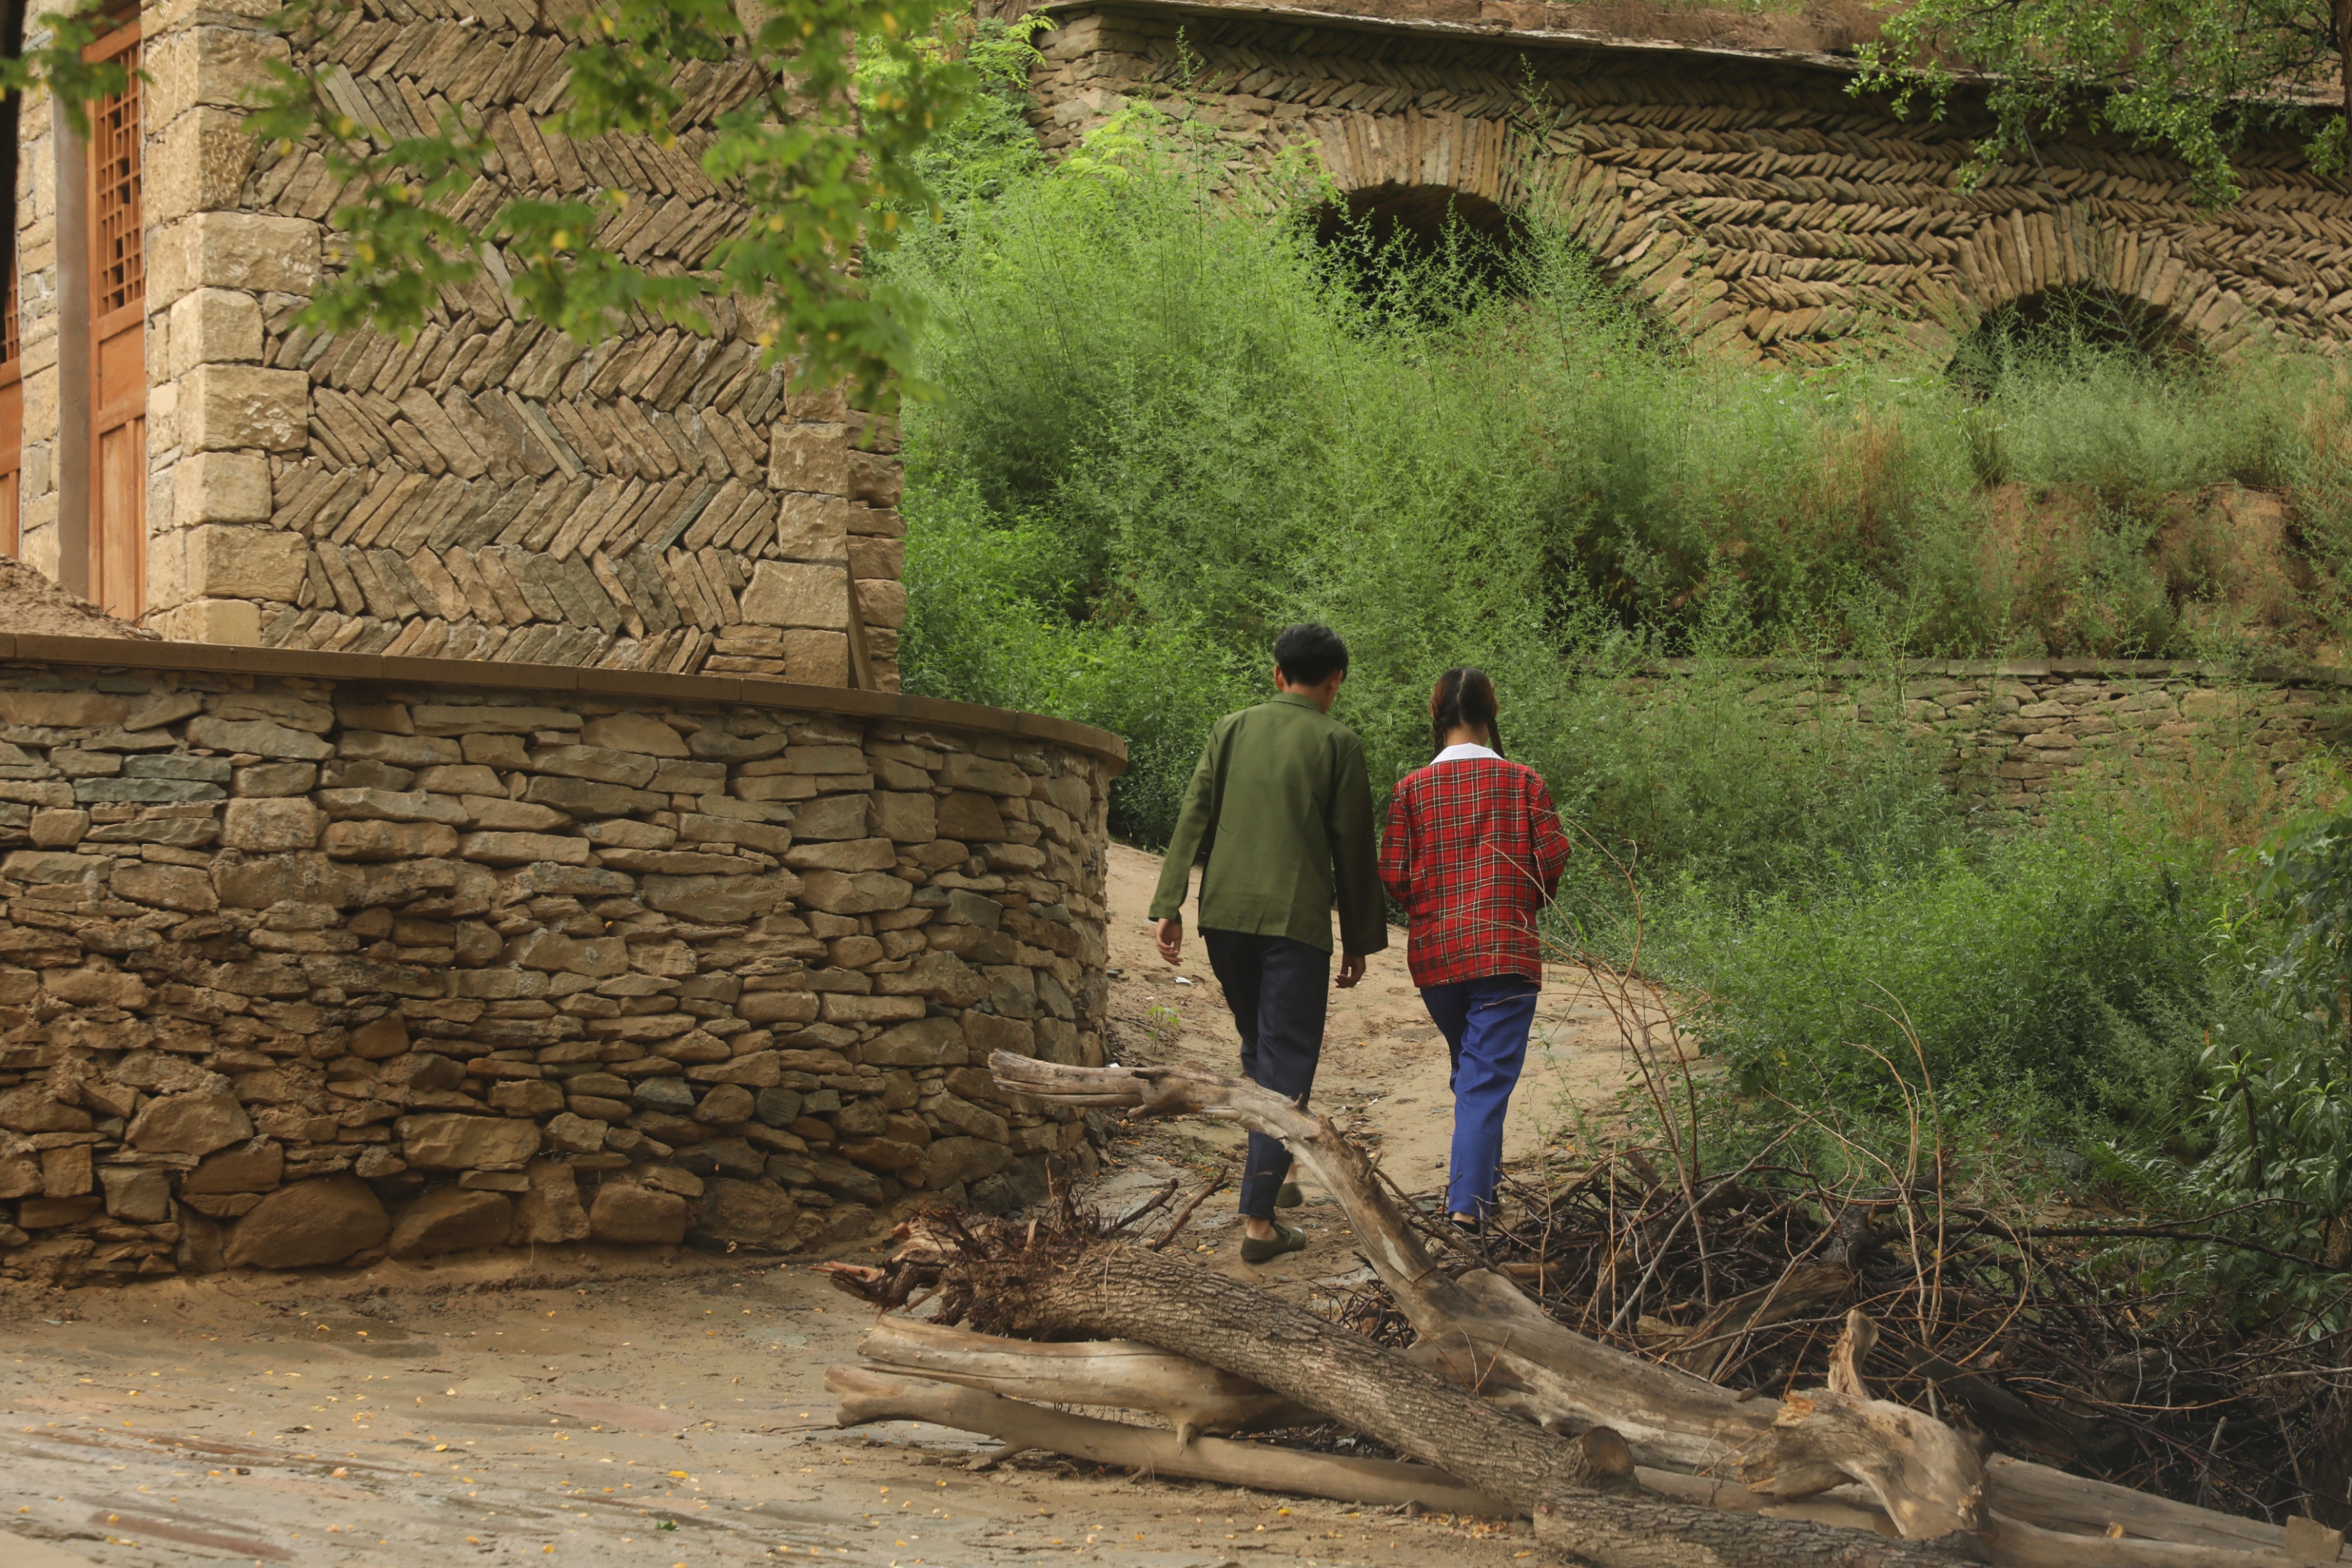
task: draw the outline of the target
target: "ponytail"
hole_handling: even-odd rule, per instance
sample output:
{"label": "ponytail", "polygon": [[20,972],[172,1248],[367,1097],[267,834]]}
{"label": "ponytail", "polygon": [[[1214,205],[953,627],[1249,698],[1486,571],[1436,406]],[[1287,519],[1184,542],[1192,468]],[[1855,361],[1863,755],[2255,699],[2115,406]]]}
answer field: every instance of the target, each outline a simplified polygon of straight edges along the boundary
{"label": "ponytail", "polygon": [[1500,754],[1503,750],[1497,721],[1498,700],[1492,679],[1482,670],[1467,666],[1447,669],[1438,679],[1430,701],[1433,752],[1444,749],[1446,734],[1458,728],[1486,731],[1491,748]]}

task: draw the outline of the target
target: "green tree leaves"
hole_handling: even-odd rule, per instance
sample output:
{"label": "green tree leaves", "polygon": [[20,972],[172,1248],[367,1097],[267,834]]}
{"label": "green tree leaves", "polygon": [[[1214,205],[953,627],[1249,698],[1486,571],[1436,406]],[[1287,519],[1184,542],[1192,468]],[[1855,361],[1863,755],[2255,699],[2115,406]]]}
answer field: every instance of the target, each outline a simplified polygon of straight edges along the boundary
{"label": "green tree leaves", "polygon": [[[307,313],[310,325],[338,331],[363,322],[405,336],[421,327],[444,288],[488,268],[526,315],[592,342],[639,312],[707,331],[702,303],[725,293],[751,303],[770,363],[795,357],[803,385],[848,381],[863,402],[888,396],[911,370],[913,308],[903,292],[865,276],[864,258],[896,243],[904,213],[929,205],[918,159],[924,143],[962,110],[972,71],[929,35],[942,10],[937,0],[781,0],[748,26],[725,0],[606,0],[578,19],[567,85],[543,130],[572,138],[614,132],[646,135],[672,147],[692,108],[677,86],[683,62],[739,63],[751,73],[744,95],[709,122],[713,138],[698,159],[702,174],[744,210],[744,221],[691,272],[635,264],[596,237],[636,194],[607,188],[583,200],[517,194],[475,223],[458,219],[487,174],[492,134],[473,106],[454,106],[426,135],[399,135],[369,121],[337,66],[313,73],[279,63],[247,126],[261,138],[317,145],[346,191],[329,216],[343,266],[324,283]],[[352,0],[295,0],[277,23],[298,47],[331,33],[350,18]]]}
{"label": "green tree leaves", "polygon": [[2233,161],[2248,132],[2275,125],[2303,129],[2314,166],[2329,174],[2344,168],[2346,121],[2327,107],[2352,93],[2342,75],[2348,7],[2335,0],[1923,0],[1887,17],[1879,39],[1863,45],[1855,93],[1885,93],[1905,113],[1923,94],[1939,116],[1958,79],[1954,61],[1983,73],[1995,129],[1977,145],[1979,166],[2031,152],[2034,135],[2074,127],[2121,133],[2171,149],[2194,169],[2202,195],[2218,202],[2236,195]]}

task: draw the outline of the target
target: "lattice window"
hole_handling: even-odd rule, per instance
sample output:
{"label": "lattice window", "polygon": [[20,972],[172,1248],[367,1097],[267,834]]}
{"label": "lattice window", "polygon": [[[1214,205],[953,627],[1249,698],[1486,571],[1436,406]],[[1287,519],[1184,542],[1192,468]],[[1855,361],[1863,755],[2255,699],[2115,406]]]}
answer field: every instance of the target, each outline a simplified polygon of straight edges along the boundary
{"label": "lattice window", "polygon": [[102,99],[92,109],[93,201],[92,212],[99,271],[94,310],[100,317],[143,301],[143,254],[141,188],[141,118],[140,46],[134,43],[114,58],[131,74],[123,92]]}

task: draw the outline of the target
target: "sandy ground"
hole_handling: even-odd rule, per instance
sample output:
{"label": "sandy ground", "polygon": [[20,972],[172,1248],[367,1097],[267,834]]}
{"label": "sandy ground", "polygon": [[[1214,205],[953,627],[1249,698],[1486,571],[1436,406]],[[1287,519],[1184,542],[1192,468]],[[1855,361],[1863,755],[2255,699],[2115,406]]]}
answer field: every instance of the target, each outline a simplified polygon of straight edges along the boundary
{"label": "sandy ground", "polygon": [[151,639],[156,635],[121,621],[53,584],[38,571],[14,559],[0,556],[0,632],[24,635]]}
{"label": "sandy ground", "polygon": [[[849,1359],[870,1314],[795,1261],[566,1249],[559,1254],[493,1253],[343,1273],[206,1278],[0,1299],[0,1556],[8,1568],[115,1564],[489,1563],[682,1566],[820,1560],[887,1568],[921,1563],[979,1567],[1057,1560],[1160,1568],[1253,1564],[1506,1565],[1528,1552],[1524,1529],[1107,1473],[1039,1456],[979,1469],[991,1443],[915,1423],[845,1432],[831,1428],[824,1368]],[[1405,978],[1401,937],[1360,989],[1337,994],[1317,1101],[1381,1143],[1385,1166],[1412,1191],[1436,1184],[1449,1136],[1444,1049]],[[1234,1061],[1232,1026],[1198,953],[1171,974],[1151,952],[1142,914],[1158,862],[1122,847],[1112,858],[1114,1040],[1124,1059]],[[1537,1159],[1567,1125],[1569,1106],[1601,1104],[1623,1080],[1612,1029],[1564,989],[1547,993],[1538,1047],[1510,1124],[1509,1154]],[[1301,1215],[1316,1246],[1258,1271],[1240,1265],[1229,1193],[1204,1205],[1188,1237],[1193,1258],[1295,1297],[1321,1297],[1364,1277],[1335,1207],[1314,1193]],[[1238,1135],[1212,1122],[1122,1129],[1090,1201],[1116,1212],[1166,1181],[1237,1161]]]}

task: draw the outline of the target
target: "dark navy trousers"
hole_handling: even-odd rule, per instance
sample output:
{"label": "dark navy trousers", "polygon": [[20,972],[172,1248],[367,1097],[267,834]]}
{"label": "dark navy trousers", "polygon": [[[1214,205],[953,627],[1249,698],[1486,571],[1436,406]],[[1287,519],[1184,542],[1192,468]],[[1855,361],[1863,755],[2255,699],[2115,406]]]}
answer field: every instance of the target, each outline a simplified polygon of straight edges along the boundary
{"label": "dark navy trousers", "polygon": [[[1240,1037],[1242,1074],[1259,1085],[1295,1100],[1304,1108],[1316,1074],[1328,1012],[1331,954],[1291,938],[1203,929],[1201,934],[1210,963],[1234,1016]],[[1250,1134],[1238,1210],[1244,1216],[1272,1220],[1278,1191],[1293,1162],[1281,1141],[1254,1132]]]}
{"label": "dark navy trousers", "polygon": [[1448,1211],[1485,1220],[1493,1205],[1500,1171],[1504,1126],[1509,1100],[1521,1073],[1539,990],[1537,981],[1507,974],[1421,988],[1426,1008],[1447,1042],[1452,1066],[1450,1083],[1455,1100],[1447,1198]]}

